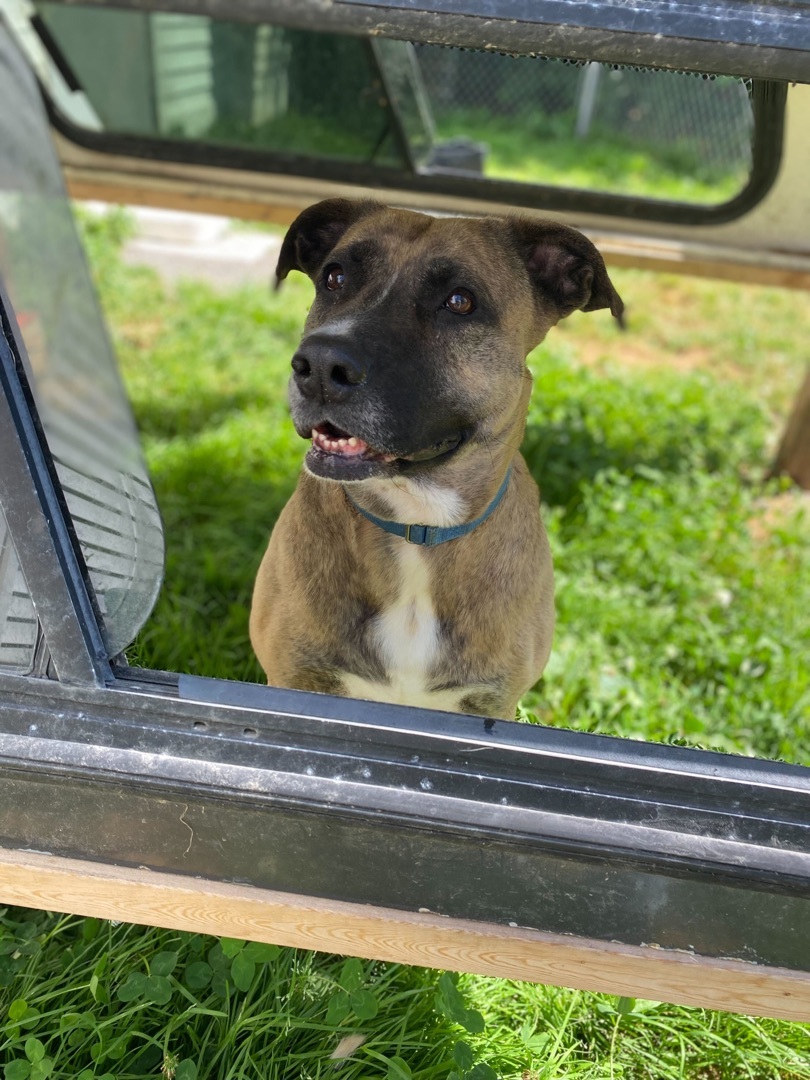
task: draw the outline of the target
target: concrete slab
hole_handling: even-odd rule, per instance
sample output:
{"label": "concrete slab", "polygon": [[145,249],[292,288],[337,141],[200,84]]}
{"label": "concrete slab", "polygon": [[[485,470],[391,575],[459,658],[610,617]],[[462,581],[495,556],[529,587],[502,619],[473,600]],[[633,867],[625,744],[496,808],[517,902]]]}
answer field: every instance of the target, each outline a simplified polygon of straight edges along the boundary
{"label": "concrete slab", "polygon": [[230,288],[249,283],[260,283],[270,287],[281,244],[281,237],[245,231],[226,231],[220,236],[205,240],[185,243],[137,236],[125,245],[122,254],[124,261],[132,265],[146,265],[156,270],[164,281],[171,284],[183,279],[205,280],[216,288]]}
{"label": "concrete slab", "polygon": [[[205,280],[217,289],[227,289],[250,283],[270,286],[281,245],[282,235],[235,225],[226,217],[142,207],[128,207],[136,225],[136,235],[123,247],[122,260],[131,265],[142,265],[152,267],[168,285],[184,279]],[[85,203],[86,208],[94,212],[102,213],[111,208],[104,203]]]}

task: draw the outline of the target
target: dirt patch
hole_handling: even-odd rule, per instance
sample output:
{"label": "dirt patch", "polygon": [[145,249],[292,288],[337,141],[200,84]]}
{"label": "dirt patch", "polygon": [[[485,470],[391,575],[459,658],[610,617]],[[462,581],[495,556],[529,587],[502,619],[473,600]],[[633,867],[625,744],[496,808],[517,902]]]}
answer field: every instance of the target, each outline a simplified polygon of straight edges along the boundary
{"label": "dirt patch", "polygon": [[744,368],[725,361],[718,363],[709,348],[693,347],[671,352],[663,352],[658,348],[638,340],[626,341],[619,340],[612,346],[593,340],[581,340],[576,343],[577,361],[587,367],[599,371],[609,366],[637,370],[667,370],[688,374],[697,371],[710,371],[713,375],[738,380],[750,378],[750,374]]}
{"label": "dirt patch", "polygon": [[119,335],[130,345],[139,349],[150,350],[154,347],[163,332],[163,321],[159,319],[146,320],[120,323],[118,329]]}
{"label": "dirt patch", "polygon": [[771,540],[778,530],[800,515],[801,531],[810,537],[810,492],[793,489],[774,496],[767,497],[757,500],[756,506],[757,510],[756,516],[749,519],[748,526],[752,538],[758,543],[765,543]]}

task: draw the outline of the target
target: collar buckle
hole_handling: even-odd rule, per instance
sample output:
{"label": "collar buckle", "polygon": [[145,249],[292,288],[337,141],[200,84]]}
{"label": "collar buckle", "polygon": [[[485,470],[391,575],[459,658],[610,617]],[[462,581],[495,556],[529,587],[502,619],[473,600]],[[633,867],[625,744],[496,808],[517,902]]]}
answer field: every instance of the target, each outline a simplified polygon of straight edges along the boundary
{"label": "collar buckle", "polygon": [[[415,545],[424,546],[427,541],[427,536],[428,526],[421,524],[405,524],[405,539],[407,543]],[[421,533],[414,535],[414,530],[421,530]]]}

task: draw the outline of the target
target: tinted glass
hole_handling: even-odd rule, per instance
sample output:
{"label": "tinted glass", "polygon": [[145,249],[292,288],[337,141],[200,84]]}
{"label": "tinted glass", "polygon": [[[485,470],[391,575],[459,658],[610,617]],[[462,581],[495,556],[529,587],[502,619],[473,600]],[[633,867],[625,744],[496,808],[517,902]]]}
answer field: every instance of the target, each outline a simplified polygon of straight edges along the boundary
{"label": "tinted glass", "polygon": [[[131,642],[150,612],[161,582],[163,561],[162,529],[152,489],[140,452],[139,441],[69,207],[39,92],[30,72],[0,25],[0,236],[0,270],[18,319],[30,363],[28,377],[103,618],[103,633],[111,657]],[[22,602],[12,568],[7,593]]]}
{"label": "tinted glass", "polygon": [[[97,126],[108,132],[205,142],[216,145],[261,148],[287,155],[407,165],[404,147],[371,44],[362,39],[220,21],[201,16],[85,9],[43,4],[40,10],[89,100]],[[402,51],[412,49],[404,43],[393,43]]]}

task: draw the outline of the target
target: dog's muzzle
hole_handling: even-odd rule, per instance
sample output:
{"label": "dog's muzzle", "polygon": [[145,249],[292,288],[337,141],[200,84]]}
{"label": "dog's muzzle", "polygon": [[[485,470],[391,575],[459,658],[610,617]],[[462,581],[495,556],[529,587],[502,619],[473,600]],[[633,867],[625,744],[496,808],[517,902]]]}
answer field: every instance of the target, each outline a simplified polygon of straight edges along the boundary
{"label": "dog's muzzle", "polygon": [[[447,432],[428,430],[424,441],[418,436],[411,445],[402,445],[402,432],[382,434],[370,420],[381,411],[379,405],[380,388],[379,369],[373,380],[365,361],[352,352],[345,337],[316,332],[304,338],[292,359],[291,402],[296,429],[302,437],[311,437],[312,444],[306,458],[306,466],[313,475],[343,482],[395,476],[432,466],[458,449],[465,439],[465,432],[460,426]],[[401,384],[394,387],[401,392]]]}

